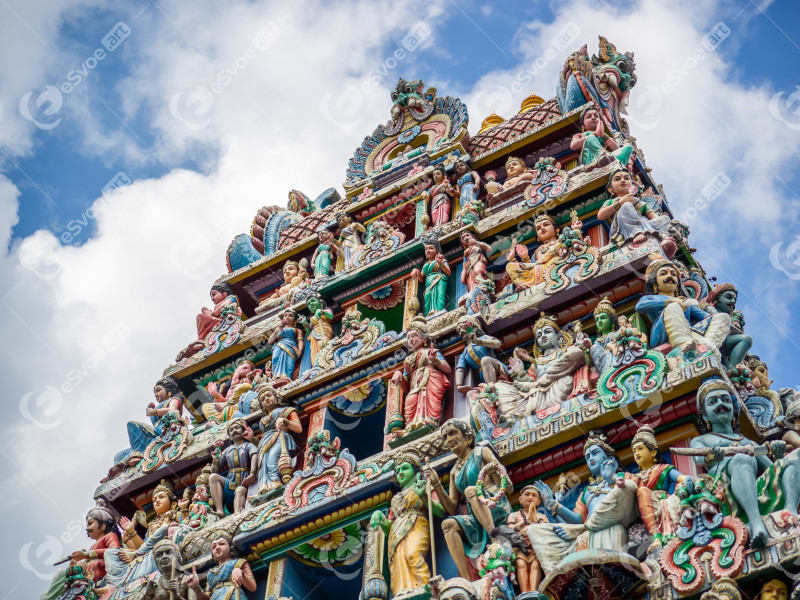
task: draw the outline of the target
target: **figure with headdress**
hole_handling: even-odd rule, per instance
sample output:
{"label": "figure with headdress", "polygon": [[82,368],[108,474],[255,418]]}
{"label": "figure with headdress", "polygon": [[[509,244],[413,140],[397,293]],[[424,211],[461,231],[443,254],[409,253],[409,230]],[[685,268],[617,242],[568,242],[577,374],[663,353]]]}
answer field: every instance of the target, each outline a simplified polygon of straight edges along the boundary
{"label": "figure with headdress", "polygon": [[523,548],[514,547],[516,559],[516,575],[522,593],[537,591],[542,579],[542,571],[539,561],[527,535],[527,529],[529,525],[537,523],[548,523],[549,521],[546,515],[539,511],[541,504],[541,495],[539,490],[536,486],[531,484],[524,487],[519,494],[520,509],[508,515],[507,524],[517,532],[524,536]]}
{"label": "figure with headdress", "polygon": [[639,189],[632,179],[630,172],[626,169],[621,168],[612,172],[608,180],[606,191],[609,197],[598,211],[597,218],[609,223],[611,240],[619,246],[627,242],[643,243],[646,236],[651,235],[661,239],[670,237],[669,229],[671,221],[669,216],[656,213],[645,201],[638,197]]}
{"label": "figure with headdress", "polygon": [[245,394],[252,391],[254,387],[263,378],[264,374],[262,370],[255,368],[253,361],[243,360],[235,369],[230,379],[218,388],[216,382],[209,382],[206,387],[212,398],[212,402],[203,404],[201,408],[205,417],[217,423],[223,423],[235,417],[240,417],[250,413],[249,401],[244,398]]}
{"label": "figure with headdress", "polygon": [[[573,343],[573,334],[561,330],[555,318],[542,313],[533,326],[535,342],[532,357],[521,348],[517,348],[509,362],[509,372],[516,382],[515,387],[521,390],[527,401],[526,414],[536,413],[541,416],[555,412],[561,403],[582,393],[593,394],[592,385],[584,351]],[[525,371],[524,362],[530,363],[530,367]]]}
{"label": "figure with headdress", "polygon": [[320,294],[311,294],[305,302],[310,314],[308,321],[310,326],[307,327],[308,341],[309,345],[308,360],[308,365],[304,356],[302,370],[313,367],[316,363],[317,356],[321,351],[333,337],[333,331],[331,323],[333,319],[333,312],[326,305]]}
{"label": "figure with headdress", "polygon": [[597,332],[597,336],[588,348],[590,356],[597,372],[602,375],[606,370],[612,367],[615,326],[618,318],[615,310],[607,295],[599,302],[594,311],[594,319]]}
{"label": "figure with headdress", "polygon": [[[456,364],[455,377],[456,389],[462,393],[466,393],[480,382],[488,384],[493,384],[502,378],[508,380],[506,367],[495,357],[495,350],[501,347],[500,340],[486,334],[478,318],[473,315],[465,315],[459,318],[456,328],[465,345],[463,351]],[[473,385],[465,385],[465,378],[470,374]]]}
{"label": "figure with headdress", "polygon": [[[370,528],[380,527],[388,537],[388,554],[392,593],[395,597],[401,594],[424,587],[431,575],[425,558],[430,548],[430,529],[428,505],[430,501],[426,488],[426,482],[422,473],[422,466],[418,458],[411,454],[402,454],[396,459],[395,478],[402,489],[392,497],[388,518],[383,511],[375,511],[370,520]],[[434,503],[433,510],[436,515],[442,517],[444,513],[439,503]]]}
{"label": "figure with headdress", "polygon": [[505,164],[506,178],[502,185],[495,182],[488,182],[485,186],[488,194],[494,195],[504,190],[510,189],[523,183],[532,181],[535,176],[534,170],[528,168],[523,159],[512,156],[507,159]]}
{"label": "figure with headdress", "polygon": [[260,422],[262,434],[258,449],[258,475],[256,483],[256,492],[261,493],[287,483],[291,479],[297,448],[295,436],[302,432],[302,425],[296,408],[286,404],[281,394],[270,384],[261,384],[257,389],[260,406],[265,415]]}
{"label": "figure with headdress", "polygon": [[[256,481],[256,473],[258,454],[257,449],[253,443],[246,440],[245,436],[249,430],[247,423],[243,418],[234,418],[227,426],[228,437],[232,443],[223,451],[218,441],[212,460],[212,473],[209,478],[209,485],[217,516],[223,519],[226,515],[225,510],[226,504],[232,507],[231,513],[238,513],[244,509],[247,497],[247,488]],[[219,473],[223,470],[227,470],[225,476]]]}
{"label": "figure with headdress", "polygon": [[346,213],[337,213],[336,220],[340,232],[338,240],[336,244],[339,250],[336,263],[336,272],[338,273],[352,266],[355,257],[362,245],[362,234],[366,233],[366,228],[360,223],[353,220],[351,216]]}
{"label": "figure with headdress", "polygon": [[631,443],[634,460],[639,468],[638,472],[634,473],[634,480],[638,486],[637,496],[639,512],[644,523],[654,542],[660,544],[676,534],[679,503],[673,493],[676,485],[684,482],[686,477],[673,466],[660,460],[658,445],[653,429],[647,426],[640,426]]}
{"label": "figure with headdress", "polygon": [[679,272],[674,263],[667,259],[659,258],[652,261],[646,269],[644,294],[636,304],[636,312],[647,316],[653,324],[649,336],[651,348],[667,343],[674,348],[678,348],[684,355],[696,353],[699,343],[718,355],[721,347],[730,330],[731,318],[725,313],[709,314],[700,308],[697,300],[688,297],[681,284]]}
{"label": "figure with headdress", "polygon": [[[632,160],[634,153],[633,145],[625,144],[621,148],[612,136],[606,135],[603,121],[597,108],[590,106],[582,111],[580,117],[580,124],[581,132],[573,135],[570,145],[571,149],[580,152],[580,164],[585,165],[597,164],[595,166],[603,166],[616,159],[623,166],[627,166]],[[606,159],[600,162],[601,157]]]}
{"label": "figure with headdress", "polygon": [[713,314],[723,313],[730,316],[730,329],[721,346],[720,350],[724,363],[730,367],[736,367],[744,361],[753,343],[753,338],[744,333],[744,318],[741,312],[736,309],[738,294],[736,287],[730,283],[716,285],[708,295],[705,300],[707,304],[705,308],[706,312]]}
{"label": "figure with headdress", "polygon": [[541,494],[545,507],[551,514],[556,523],[540,523],[528,525],[527,532],[545,574],[549,573],[562,561],[578,549],[596,549],[625,554],[628,541],[628,528],[638,516],[636,501],[637,484],[632,480],[624,477],[614,450],[608,443],[606,436],[600,432],[591,431],[584,445],[584,456],[590,472],[590,480],[577,500],[574,511],[562,505],[563,489],[556,494],[543,482],[539,481],[535,483]]}
{"label": "figure with headdress", "polygon": [[554,219],[550,216],[545,214],[537,217],[534,222],[537,238],[540,244],[534,252],[534,261],[530,260],[528,250],[525,245],[516,243],[516,239],[512,240],[512,246],[506,257],[507,262],[505,270],[517,288],[530,288],[544,281],[546,272],[551,263],[558,258],[558,240]]}
{"label": "figure with headdress", "polygon": [[762,517],[772,512],[786,510],[797,516],[800,497],[800,448],[787,453],[787,443],[781,440],[768,442],[765,446],[760,446],[740,433],[738,416],[740,407],[735,390],[725,381],[717,379],[702,383],[697,393],[698,414],[705,432],[691,441],[691,448],[706,451],[701,455],[695,457],[695,461],[706,468],[716,484],[722,486],[731,509],[731,514],[746,523],[752,548],[764,547],[768,539],[768,533]]}
{"label": "figure with headdress", "polygon": [[187,577],[183,574],[183,570],[180,566],[181,558],[180,550],[177,544],[171,540],[165,539],[157,543],[153,550],[153,556],[160,575],[154,579],[148,579],[141,600],[189,600]]}
{"label": "figure with headdress", "polygon": [[291,380],[298,360],[302,357],[304,348],[304,334],[302,329],[297,327],[298,313],[293,309],[286,309],[280,314],[281,324],[270,336],[268,341],[272,345],[272,361],[271,366],[275,384],[284,384]]}
{"label": "figure with headdress", "polygon": [[228,313],[232,313],[241,318],[242,314],[238,299],[234,292],[233,287],[228,283],[223,282],[212,285],[210,296],[214,305],[211,309],[203,307],[196,318],[197,334],[197,340],[188,346],[178,354],[175,361],[190,357],[202,350],[206,345],[206,338]]}
{"label": "figure with headdress", "polygon": [[445,258],[438,240],[433,236],[425,236],[424,241],[424,250],[426,261],[421,269],[412,270],[412,276],[425,283],[424,298],[424,315],[427,316],[444,310],[446,305],[448,278],[452,272],[448,262]]}
{"label": "figure with headdress", "polygon": [[247,600],[246,595],[242,588],[254,593],[257,588],[257,584],[247,560],[239,557],[231,535],[224,531],[219,531],[214,533],[211,539],[211,556],[217,564],[205,574],[205,588],[201,587],[200,578],[197,574],[196,567],[192,567],[192,574],[187,579],[187,584],[196,593],[198,600]]}
{"label": "figure with headdress", "polygon": [[454,168],[457,178],[457,189],[459,196],[462,209],[466,206],[476,201],[480,194],[481,179],[479,175],[476,171],[472,171],[465,161],[460,160],[455,163]]}
{"label": "figure with headdress", "polygon": [[334,264],[333,257],[339,253],[339,248],[334,242],[332,233],[327,228],[322,228],[317,232],[319,243],[312,256],[311,261],[313,268],[315,280],[329,277]]}
{"label": "figure with headdress", "polygon": [[213,501],[210,496],[210,487],[209,483],[212,470],[210,465],[206,465],[198,476],[195,481],[195,488],[188,509],[188,515],[184,523],[193,529],[200,529],[216,521],[218,517],[214,511],[213,505]]}
{"label": "figure with headdress", "polygon": [[461,275],[461,283],[466,286],[469,293],[471,293],[475,290],[487,286],[493,286],[492,281],[486,276],[488,259],[487,253],[490,251],[490,245],[480,241],[472,231],[464,231],[460,236],[460,241],[464,250],[464,254],[463,267]]}
{"label": "figure with headdress", "polygon": [[426,318],[418,316],[411,320],[406,336],[406,342],[410,352],[404,360],[403,369],[395,372],[392,377],[392,383],[400,388],[404,396],[403,405],[403,413],[406,432],[425,425],[437,426],[441,415],[444,395],[450,384],[448,377],[452,369],[439,350],[435,348],[429,334]]}
{"label": "figure with headdress", "polygon": [[450,221],[450,216],[452,199],[456,196],[457,192],[455,188],[451,185],[446,175],[444,167],[440,165],[435,167],[431,174],[433,181],[433,185],[427,190],[422,192],[422,196],[432,204],[430,209],[432,226],[435,227],[441,226]]}

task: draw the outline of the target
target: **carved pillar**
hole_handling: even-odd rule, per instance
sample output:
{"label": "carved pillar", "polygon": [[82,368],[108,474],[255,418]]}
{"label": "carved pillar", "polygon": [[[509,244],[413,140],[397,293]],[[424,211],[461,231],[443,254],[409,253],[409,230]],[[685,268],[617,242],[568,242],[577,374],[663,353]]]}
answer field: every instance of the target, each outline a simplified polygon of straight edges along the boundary
{"label": "carved pillar", "polygon": [[264,600],[272,598],[276,599],[282,597],[282,590],[286,571],[287,557],[271,560],[269,565],[266,590]]}
{"label": "carved pillar", "polygon": [[391,381],[390,377],[388,384],[386,412],[386,422],[384,444],[384,449],[388,449],[388,442],[391,436],[392,432],[403,429],[404,425],[402,395],[402,391],[399,385]]}
{"label": "carved pillar", "polygon": [[412,318],[418,314],[420,310],[420,305],[418,297],[418,280],[410,276],[405,283],[405,299],[403,325],[404,330],[407,328]]}
{"label": "carved pillar", "polygon": [[389,590],[383,574],[383,566],[385,543],[385,535],[380,527],[368,529],[367,538],[365,546],[363,588],[361,597],[365,600],[387,600],[389,596]]}
{"label": "carved pillar", "polygon": [[[314,434],[323,430],[326,409],[324,403],[321,407],[310,415],[307,436],[307,440],[311,438]],[[307,467],[305,455],[305,450],[303,456],[303,470]],[[307,443],[306,448],[307,450]]]}
{"label": "carved pillar", "polygon": [[424,191],[416,202],[416,216],[415,237],[419,237],[427,228],[430,221],[428,214],[428,203],[429,195]]}

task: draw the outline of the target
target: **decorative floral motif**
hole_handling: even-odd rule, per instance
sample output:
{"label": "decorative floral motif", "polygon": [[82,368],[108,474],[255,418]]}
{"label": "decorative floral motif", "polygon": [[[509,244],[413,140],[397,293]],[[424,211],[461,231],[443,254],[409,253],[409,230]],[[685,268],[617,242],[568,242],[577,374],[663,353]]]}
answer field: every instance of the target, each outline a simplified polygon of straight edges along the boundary
{"label": "decorative floral motif", "polygon": [[362,385],[332,399],[329,406],[346,414],[353,415],[364,415],[372,412],[383,404],[386,398],[386,385],[382,379],[377,379],[373,381]]}
{"label": "decorative floral motif", "polygon": [[364,528],[360,522],[356,522],[342,528],[327,533],[314,540],[295,547],[291,552],[300,558],[324,566],[333,566],[348,563],[360,557],[365,532]]}
{"label": "decorative floral motif", "polygon": [[358,299],[366,307],[376,310],[387,310],[393,308],[402,302],[404,296],[403,281],[396,281],[371,292]]}

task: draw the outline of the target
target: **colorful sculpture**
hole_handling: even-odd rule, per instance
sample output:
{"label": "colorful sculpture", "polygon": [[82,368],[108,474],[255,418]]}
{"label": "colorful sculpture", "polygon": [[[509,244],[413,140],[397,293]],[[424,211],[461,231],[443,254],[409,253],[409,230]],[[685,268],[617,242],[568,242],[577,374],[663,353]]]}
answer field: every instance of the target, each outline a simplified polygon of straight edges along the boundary
{"label": "colorful sculpture", "polygon": [[[256,481],[257,451],[255,445],[245,439],[245,434],[250,430],[245,420],[237,417],[227,424],[227,434],[231,443],[225,450],[221,450],[221,441],[217,446],[212,459],[212,473],[209,479],[209,485],[217,516],[224,519],[226,506],[231,506],[230,513],[237,513],[243,510],[247,499],[247,488]],[[227,470],[225,476],[221,475],[220,470]]]}
{"label": "colorful sculpture", "polygon": [[240,417],[250,413],[250,399],[244,397],[264,376],[263,371],[256,369],[254,364],[248,360],[244,360],[236,368],[231,377],[220,389],[215,382],[208,383],[206,388],[211,395],[213,402],[202,404],[202,412],[206,418],[217,423],[223,423],[235,417]]}
{"label": "colorful sculpture", "polygon": [[[502,378],[508,380],[506,367],[495,356],[494,350],[500,348],[501,342],[496,338],[486,335],[477,317],[470,315],[466,315],[459,318],[457,325],[457,330],[465,345],[463,351],[456,364],[455,377],[455,385],[457,390],[462,393],[466,393],[480,382],[492,384]],[[465,385],[465,376],[470,376],[473,385]]]}
{"label": "colorful sculpture", "polygon": [[216,521],[218,517],[214,511],[213,502],[210,496],[210,478],[212,470],[209,464],[201,470],[201,474],[195,479],[195,489],[188,508],[189,512],[184,524],[193,529],[200,529]]}
{"label": "colorful sculpture", "polygon": [[338,255],[339,251],[338,246],[334,243],[333,234],[327,229],[321,229],[318,233],[319,243],[312,256],[311,263],[313,267],[314,275],[315,279],[328,278],[331,274],[331,270],[335,264],[333,259],[334,255]]}
{"label": "colorful sculpture", "polygon": [[606,135],[604,123],[597,109],[590,106],[582,111],[580,116],[581,132],[573,136],[570,145],[571,150],[580,151],[580,164],[585,165],[590,165],[598,167],[608,164],[615,159],[625,167],[631,162],[634,152],[633,147],[629,144],[624,144],[621,148],[612,136]]}
{"label": "colorful sculpture", "polygon": [[788,585],[781,580],[776,578],[770,580],[763,584],[759,596],[760,600],[788,600],[789,596]]}
{"label": "colorful sculpture", "polygon": [[736,310],[736,305],[738,293],[734,284],[727,283],[715,286],[706,298],[707,305],[705,310],[712,314],[722,313],[729,315],[731,323],[729,331],[720,348],[721,355],[725,364],[734,368],[743,362],[753,343],[753,339],[744,333],[744,320],[740,311]]}
{"label": "colorful sculpture", "polygon": [[309,356],[309,368],[316,365],[317,356],[330,340],[333,336],[333,332],[331,322],[333,319],[333,313],[325,304],[321,297],[317,295],[311,295],[306,301],[306,305],[310,313],[309,321],[311,326],[308,330]]}
{"label": "colorful sculpture", "polygon": [[644,201],[638,197],[639,189],[633,182],[630,172],[625,169],[619,169],[611,173],[606,188],[609,198],[603,204],[597,215],[598,219],[606,220],[610,225],[610,237],[618,245],[630,242],[639,244],[645,241],[647,235],[652,235],[660,239],[669,237],[670,219],[668,215],[659,215]]}
{"label": "colorful sculpture", "polygon": [[425,239],[424,248],[426,261],[421,270],[414,269],[411,276],[425,282],[424,299],[424,315],[427,316],[444,310],[446,306],[448,278],[452,272],[448,262],[444,257],[441,247],[437,239],[430,237]]}
{"label": "colorful sculpture", "polygon": [[298,313],[292,309],[286,309],[280,314],[281,326],[270,335],[268,342],[273,345],[272,350],[272,363],[273,383],[279,385],[287,383],[292,379],[297,361],[302,357],[305,343],[303,330],[297,327]]}
{"label": "colorful sculpture", "polygon": [[203,307],[197,316],[196,320],[198,339],[188,346],[177,355],[176,362],[190,357],[202,350],[206,347],[208,337],[214,328],[220,325],[228,313],[241,320],[242,314],[238,300],[231,285],[227,283],[217,283],[212,286],[210,294],[214,307],[210,309]]}
{"label": "colorful sculpture", "polygon": [[450,221],[452,199],[456,196],[457,192],[455,188],[451,185],[442,166],[436,166],[432,172],[433,185],[427,190],[422,192],[425,201],[430,203],[431,222],[433,227],[442,226]]}
{"label": "colorful sculpture", "polygon": [[154,559],[160,573],[157,578],[148,580],[142,598],[144,600],[189,600],[187,580],[179,566],[181,561],[180,549],[176,543],[167,539],[157,543],[153,550]]}
{"label": "colorful sculpture", "polygon": [[336,221],[339,228],[340,232],[337,244],[339,250],[336,263],[336,272],[338,273],[352,266],[356,254],[360,248],[362,241],[361,234],[366,233],[366,228],[361,224],[354,221],[347,213],[340,213],[336,215]]}
{"label": "colorful sculpture", "polygon": [[[527,247],[512,240],[512,246],[507,256],[506,272],[517,288],[531,288],[540,283],[544,282],[547,269],[557,257],[558,241],[554,219],[547,214],[536,217],[534,225],[540,244],[534,252],[534,261],[530,261]],[[516,260],[518,255],[520,260]]]}
{"label": "colorful sculpture", "polygon": [[196,571],[196,567],[192,567],[192,575],[187,578],[187,583],[197,596],[198,600],[247,600],[243,587],[250,592],[255,592],[257,585],[248,561],[237,557],[236,550],[230,535],[223,531],[218,531],[211,540],[211,555],[217,565],[206,574],[206,585],[204,590],[200,586],[200,581]]}
{"label": "colorful sculpture", "polygon": [[464,252],[464,256],[463,267],[461,275],[461,282],[466,286],[469,293],[479,288],[483,288],[489,286],[493,288],[493,284],[487,276],[486,272],[488,260],[487,254],[490,250],[489,244],[479,241],[475,234],[469,231],[466,231],[461,234],[460,239]]}
{"label": "colorful sculpture", "polygon": [[617,322],[617,314],[609,298],[606,295],[598,304],[593,312],[597,335],[595,339],[588,348],[593,363],[598,373],[601,374],[612,367],[612,362],[614,355],[614,337],[613,333]]}
{"label": "colorful sculpture", "polygon": [[537,591],[542,578],[541,565],[527,535],[527,529],[529,525],[537,523],[549,523],[546,515],[538,511],[541,505],[541,495],[538,488],[534,485],[528,485],[522,489],[519,496],[520,510],[513,512],[508,516],[507,524],[517,532],[524,536],[522,548],[515,548],[516,566],[517,579],[522,593]]}
{"label": "colorful sculpture", "polygon": [[[444,489],[436,472],[427,465],[424,469],[426,478],[438,496],[444,511],[450,516],[443,521],[442,528],[448,549],[461,577],[470,579],[467,558],[475,560],[482,554],[489,542],[489,534],[497,525],[504,524],[512,508],[507,498],[513,491],[513,487],[503,468],[489,447],[476,447],[474,434],[465,422],[452,418],[443,425],[441,431],[445,446],[458,458],[450,473],[449,491]],[[467,514],[459,514],[459,505],[466,500]],[[479,488],[493,495],[490,502],[479,492]]]}
{"label": "colorful sculpture", "polygon": [[502,191],[510,189],[518,185],[531,182],[534,178],[536,174],[532,170],[528,168],[523,159],[511,156],[505,162],[506,178],[502,185],[495,182],[487,183],[485,186],[488,194],[495,195]]}
{"label": "colorful sculpture", "polygon": [[260,422],[262,434],[258,449],[258,465],[257,492],[262,493],[287,483],[291,478],[297,447],[294,435],[302,433],[302,427],[297,410],[294,406],[287,405],[279,392],[271,385],[263,384],[258,387],[258,395],[260,406],[265,415]]}
{"label": "colorful sculpture", "polygon": [[454,168],[457,178],[457,190],[462,210],[477,201],[480,194],[481,179],[478,173],[470,169],[466,162],[460,160],[455,163]]}

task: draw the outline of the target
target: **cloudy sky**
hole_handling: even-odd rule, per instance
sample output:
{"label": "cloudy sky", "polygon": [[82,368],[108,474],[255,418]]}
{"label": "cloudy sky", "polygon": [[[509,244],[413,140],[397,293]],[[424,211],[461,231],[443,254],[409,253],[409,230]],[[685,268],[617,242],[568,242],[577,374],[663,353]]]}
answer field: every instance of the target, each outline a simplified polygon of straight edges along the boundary
{"label": "cloudy sky", "polygon": [[[194,316],[208,301],[209,286],[225,269],[225,249],[234,235],[246,232],[257,208],[285,203],[288,190],[295,187],[312,196],[343,182],[347,160],[361,139],[389,117],[389,92],[399,76],[418,79],[468,103],[473,134],[489,112],[512,116],[529,93],[553,97],[558,70],[569,53],[586,43],[596,53],[598,33],[636,56],[638,83],[632,93],[629,123],[675,212],[690,224],[696,255],[711,276],[736,282],[755,352],[768,361],[776,387],[797,385],[800,249],[796,166],[800,149],[800,89],[796,66],[800,58],[800,11],[794,2],[606,2],[602,1],[516,2],[267,2],[48,0],[0,0],[0,288],[1,357],[6,413],[0,462],[6,533],[1,558],[8,576],[2,597],[31,599],[42,591],[53,570],[51,563],[89,542],[80,528],[94,488],[116,452],[126,446],[125,421],[142,418],[154,383],[179,349],[194,338]],[[711,49],[709,34],[723,40]]]}

